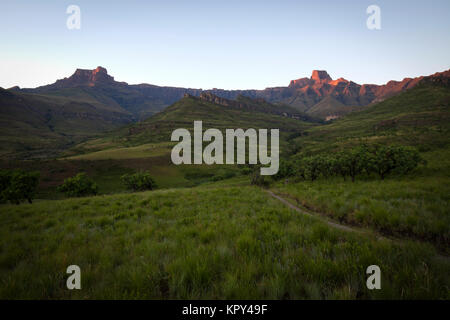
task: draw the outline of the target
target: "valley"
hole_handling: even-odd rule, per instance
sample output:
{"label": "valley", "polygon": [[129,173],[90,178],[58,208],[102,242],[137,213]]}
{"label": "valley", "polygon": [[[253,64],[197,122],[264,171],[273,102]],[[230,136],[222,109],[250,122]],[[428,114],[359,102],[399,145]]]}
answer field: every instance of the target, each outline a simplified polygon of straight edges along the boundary
{"label": "valley", "polygon": [[[273,103],[261,98],[238,95],[233,99],[208,92],[180,92],[178,99],[162,110],[138,121],[136,110],[104,101],[106,96],[91,98],[99,80],[113,83],[100,68],[95,74],[78,71],[73,84],[88,77],[87,88],[74,90],[83,96],[76,103],[83,104],[83,111],[64,114],[60,123],[45,118],[35,101],[41,101],[44,109],[56,99],[61,102],[49,111],[53,118],[62,106],[69,104],[72,111],[81,106],[69,103],[72,97],[62,96],[67,79],[50,87],[27,91],[2,90],[2,101],[12,101],[29,117],[20,122],[20,127],[30,132],[41,151],[52,156],[35,159],[36,151],[30,147],[20,150],[13,145],[16,127],[5,116],[15,110],[4,111],[3,143],[8,142],[10,147],[0,163],[2,169],[21,169],[40,172],[40,181],[33,204],[0,204],[0,226],[2,237],[0,245],[0,297],[18,298],[159,299],[449,299],[450,167],[449,123],[450,92],[448,71],[405,84],[408,89],[369,105],[352,107],[338,118],[327,122],[292,104]],[[247,163],[234,165],[173,165],[170,153],[176,142],[170,141],[171,133],[178,128],[185,128],[193,135],[195,120],[202,120],[203,131],[209,128],[280,129],[280,175],[258,180],[259,167]],[[316,155],[332,155],[361,145],[396,145],[416,148],[424,161],[407,174],[391,173],[383,181],[370,172],[361,172],[353,182],[340,176],[319,175],[316,180],[304,179],[296,172],[299,160]],[[65,179],[84,171],[98,186],[98,196],[70,198],[57,189]],[[156,191],[129,192],[120,179],[124,175],[143,171],[149,172],[156,182]],[[83,291],[68,292],[64,286],[64,270],[70,262],[80,265],[83,273]],[[367,290],[365,268],[375,264],[382,269],[382,290]],[[316,72],[311,80],[325,85],[332,81],[323,72]],[[91,110],[101,113],[102,120],[91,121]],[[287,162],[296,170],[287,174],[283,171]],[[286,203],[310,213],[301,214]],[[300,88],[306,80],[291,83]],[[113,114],[120,115],[120,120],[106,117]],[[75,124],[82,120],[87,130]],[[101,127],[107,118],[111,125]],[[357,229],[363,232],[351,232],[347,229]],[[335,108],[348,108],[343,104]]]}

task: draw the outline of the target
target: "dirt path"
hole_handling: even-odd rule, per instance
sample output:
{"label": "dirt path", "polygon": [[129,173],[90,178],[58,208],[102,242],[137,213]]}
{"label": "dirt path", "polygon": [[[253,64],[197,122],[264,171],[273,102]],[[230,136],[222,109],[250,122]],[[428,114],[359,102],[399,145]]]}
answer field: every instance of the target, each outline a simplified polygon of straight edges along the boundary
{"label": "dirt path", "polygon": [[[383,240],[392,241],[401,244],[403,239],[386,237],[372,230],[363,229],[340,224],[332,221],[318,214],[313,214],[309,212],[305,209],[297,206],[270,190],[265,190],[272,198],[276,199],[284,204],[290,208],[298,212],[298,213],[319,219],[328,225],[334,228],[349,232],[355,232],[361,234],[371,235],[375,236],[379,240]],[[436,258],[440,260],[450,264],[450,257],[439,253],[437,253]]]}
{"label": "dirt path", "polygon": [[318,218],[329,225],[330,226],[341,230],[354,232],[361,233],[369,233],[369,232],[355,228],[340,224],[336,223],[325,218],[321,216],[312,214],[304,209],[301,208],[291,203],[285,199],[280,196],[269,190],[265,191],[272,197],[278,200],[286,205],[292,209],[302,214],[309,216]]}

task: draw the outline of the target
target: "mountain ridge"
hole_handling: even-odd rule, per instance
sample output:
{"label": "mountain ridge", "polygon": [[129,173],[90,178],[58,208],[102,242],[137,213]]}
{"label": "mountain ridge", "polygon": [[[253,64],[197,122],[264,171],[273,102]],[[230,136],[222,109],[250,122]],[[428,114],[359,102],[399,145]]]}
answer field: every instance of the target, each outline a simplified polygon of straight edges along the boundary
{"label": "mountain ridge", "polygon": [[[406,78],[400,81],[392,80],[383,85],[369,84],[359,84],[341,77],[335,80],[324,70],[313,70],[311,76],[293,80],[285,87],[270,87],[261,90],[253,89],[236,90],[214,89],[202,89],[162,86],[145,83],[139,84],[129,84],[125,82],[117,82],[108,73],[106,68],[99,66],[94,69],[78,69],[70,77],[58,80],[54,83],[32,89],[14,89],[27,92],[50,94],[60,94],[70,89],[89,89],[91,96],[106,96],[139,119],[144,119],[172,104],[180,99],[186,94],[199,97],[202,93],[210,93],[223,98],[234,100],[239,96],[246,96],[253,99],[261,98],[272,104],[288,105],[302,112],[325,118],[329,116],[340,116],[353,108],[339,108],[342,106],[361,107],[382,101],[387,98],[414,87],[426,77]],[[341,111],[333,112],[333,106]],[[429,76],[435,76],[442,73],[438,73]],[[321,102],[326,98],[326,102]]]}

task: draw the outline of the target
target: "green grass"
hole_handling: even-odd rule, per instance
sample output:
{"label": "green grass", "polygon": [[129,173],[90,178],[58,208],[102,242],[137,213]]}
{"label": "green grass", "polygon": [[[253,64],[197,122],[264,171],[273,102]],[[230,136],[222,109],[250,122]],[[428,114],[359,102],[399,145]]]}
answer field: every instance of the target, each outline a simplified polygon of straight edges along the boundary
{"label": "green grass", "polygon": [[[42,201],[32,204],[0,206],[0,298],[37,298],[41,299],[82,298],[219,299],[320,299],[324,298],[363,299],[449,298],[448,260],[436,259],[435,251],[431,246],[409,242],[401,244],[377,240],[369,236],[332,229],[317,219],[301,215],[287,208],[258,188],[257,187],[217,187],[170,190],[54,201]],[[370,291],[366,287],[366,267],[373,264],[379,265],[382,271],[382,289]],[[70,291],[65,288],[66,268],[72,264],[80,265],[82,289]]]}
{"label": "green grass", "polygon": [[325,214],[330,217],[343,223],[359,225],[377,230],[387,235],[393,235],[399,237],[409,237],[432,242],[442,250],[450,253],[448,245],[450,238],[450,148],[423,154],[428,162],[427,167],[421,167],[412,174],[405,176],[391,176],[384,180],[380,180],[375,177],[359,177],[354,184],[348,178],[346,182],[342,178],[322,179],[315,181],[301,181],[294,183],[279,183],[273,188],[279,193],[284,195],[314,211]]}
{"label": "green grass", "polygon": [[165,155],[170,154],[172,148],[175,143],[168,142],[166,143],[145,144],[133,147],[126,147],[112,148],[85,154],[78,155],[69,157],[66,159],[75,160],[96,160],[119,159],[126,159],[143,158],[156,157]]}

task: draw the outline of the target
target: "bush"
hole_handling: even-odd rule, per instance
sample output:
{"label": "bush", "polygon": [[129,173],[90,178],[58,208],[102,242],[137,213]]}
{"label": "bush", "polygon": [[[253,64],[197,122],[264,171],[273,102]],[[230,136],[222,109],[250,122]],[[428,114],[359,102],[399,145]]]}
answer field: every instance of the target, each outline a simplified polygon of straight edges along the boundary
{"label": "bush", "polygon": [[389,173],[406,174],[412,171],[421,163],[425,163],[416,149],[410,147],[400,146],[381,146],[377,145],[370,147],[362,145],[355,148],[330,155],[325,155],[321,154],[302,158],[295,163],[295,170],[282,169],[280,165],[280,175],[296,175],[305,180],[307,179],[313,181],[320,177],[341,176],[345,179],[349,176],[354,183],[357,176],[366,173],[376,173],[383,180]]}
{"label": "bush", "polygon": [[370,158],[366,146],[361,146],[344,152],[339,153],[339,157],[337,161],[339,165],[341,173],[345,180],[345,176],[349,175],[354,183],[357,175],[359,175],[364,172],[368,172],[370,168]]}
{"label": "bush", "polygon": [[416,168],[420,163],[424,162],[415,148],[400,146],[376,146],[371,152],[370,166],[372,171],[378,174],[383,181],[385,176],[391,173],[406,174]]}
{"label": "bush", "polygon": [[292,163],[292,162],[282,159],[280,159],[279,168],[278,172],[274,175],[273,174],[273,179],[278,180],[292,176],[295,174],[295,167]]}
{"label": "bush", "polygon": [[270,184],[269,178],[266,176],[260,174],[260,168],[258,167],[255,168],[257,169],[253,171],[252,177],[251,184],[254,185],[265,187],[269,186]]}
{"label": "bush", "polygon": [[12,172],[10,171],[5,170],[1,170],[0,173],[0,203],[3,203],[7,201],[6,197],[5,192],[10,185]]}
{"label": "bush", "polygon": [[9,201],[12,203],[19,204],[21,201],[26,200],[31,204],[35,194],[36,190],[39,183],[39,172],[26,172],[19,170],[15,170],[13,171],[2,171],[0,174],[0,196],[1,202]]}
{"label": "bush", "polygon": [[97,195],[98,191],[98,186],[84,173],[78,173],[76,176],[65,179],[62,185],[58,187],[58,191],[63,192],[70,197],[79,197],[93,195]]}
{"label": "bush", "polygon": [[213,181],[218,181],[228,179],[233,177],[236,176],[236,172],[232,171],[229,171],[221,169],[210,179]]}
{"label": "bush", "polygon": [[152,190],[156,188],[156,184],[153,178],[151,177],[149,172],[137,172],[139,173],[130,174],[126,174],[121,177],[121,178],[125,185],[127,189],[134,191],[137,191]]}

